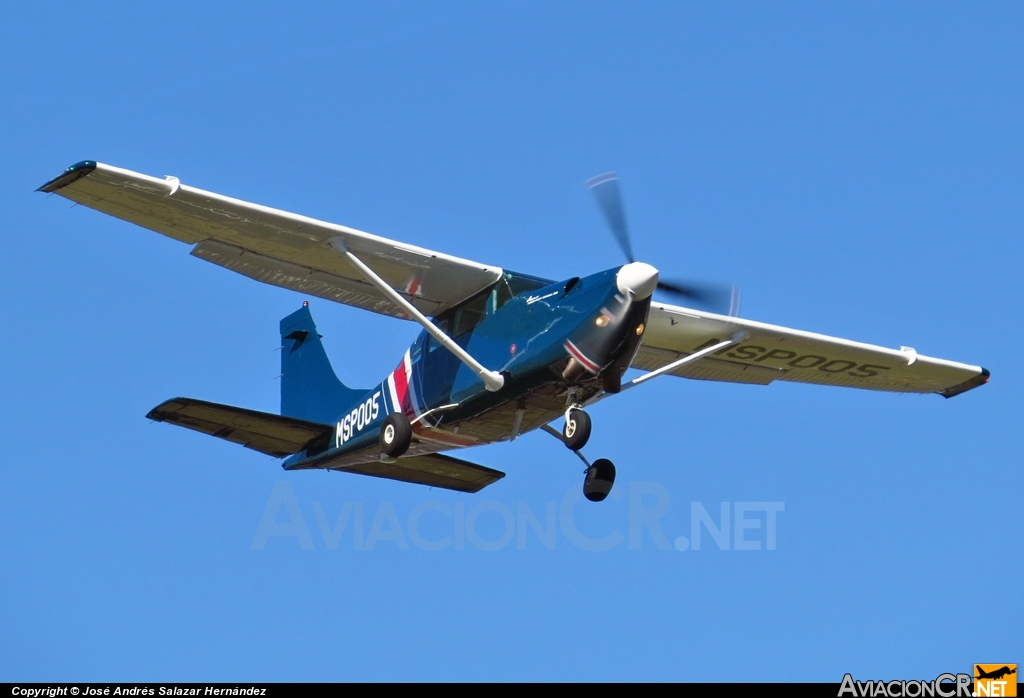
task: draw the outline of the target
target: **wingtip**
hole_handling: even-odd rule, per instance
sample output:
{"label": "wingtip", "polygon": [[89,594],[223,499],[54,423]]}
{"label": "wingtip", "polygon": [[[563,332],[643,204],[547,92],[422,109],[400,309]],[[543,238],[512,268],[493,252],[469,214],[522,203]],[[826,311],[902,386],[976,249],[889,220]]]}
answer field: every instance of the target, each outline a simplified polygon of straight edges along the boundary
{"label": "wingtip", "polygon": [[96,161],[85,160],[77,163],[68,168],[58,176],[48,181],[36,190],[37,192],[52,193],[68,185],[89,174],[96,169],[97,163]]}
{"label": "wingtip", "polygon": [[180,409],[181,401],[186,398],[176,397],[164,401],[150,410],[146,415],[146,418],[156,422],[161,422],[166,421],[167,413],[175,411],[167,409],[170,406],[178,406]]}
{"label": "wingtip", "polygon": [[972,378],[962,383],[938,392],[941,395],[945,398],[951,398],[978,387],[989,382],[991,375],[990,371],[982,367],[980,373]]}

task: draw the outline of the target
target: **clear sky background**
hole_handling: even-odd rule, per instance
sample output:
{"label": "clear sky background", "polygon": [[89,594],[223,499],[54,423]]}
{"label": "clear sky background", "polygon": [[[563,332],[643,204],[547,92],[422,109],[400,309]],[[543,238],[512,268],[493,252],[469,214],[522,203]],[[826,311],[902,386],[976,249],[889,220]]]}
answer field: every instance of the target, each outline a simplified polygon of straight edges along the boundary
{"label": "clear sky background", "polygon": [[[0,355],[0,680],[812,680],[926,678],[981,662],[1024,662],[1022,574],[1022,234],[1024,230],[1024,9],[1020,4],[448,3],[337,3],[286,11],[276,4],[10,4],[0,9],[0,309],[4,335]],[[664,378],[596,407],[589,455],[617,462],[619,499],[575,503],[572,522],[582,536],[625,536],[611,551],[585,550],[559,526],[553,551],[532,531],[492,552],[477,543],[503,540],[503,512],[562,510],[579,494],[582,466],[561,445],[541,432],[465,454],[509,476],[476,496],[348,475],[281,471],[279,462],[237,446],[143,418],[152,406],[179,394],[276,412],[278,405],[278,321],[305,299],[189,257],[187,246],[33,189],[82,159],[94,159],[522,272],[565,279],[622,262],[583,181],[610,168],[620,173],[637,254],[670,277],[733,281],[744,287],[743,316],[981,365],[993,371],[991,384],[951,400],[788,384],[744,386]],[[335,369],[348,385],[371,386],[393,369],[418,327],[313,298],[311,306]],[[721,550],[705,532],[702,550],[677,551],[670,542],[689,534],[692,501],[718,519],[720,503],[779,501],[776,550],[767,550],[766,526],[746,531],[762,550]],[[433,552],[409,542],[408,515],[430,501],[476,511],[474,541]],[[375,516],[383,516],[373,550],[357,550],[352,520],[330,550],[316,512],[332,527],[347,501],[364,511],[364,548]],[[273,492],[290,494],[274,520],[310,531],[305,551],[298,536],[277,536],[252,549]],[[664,503],[662,547],[647,528],[630,548],[630,492],[647,509]],[[431,541],[455,534],[457,514],[430,511],[417,529]],[[409,549],[386,534],[392,509]]]}

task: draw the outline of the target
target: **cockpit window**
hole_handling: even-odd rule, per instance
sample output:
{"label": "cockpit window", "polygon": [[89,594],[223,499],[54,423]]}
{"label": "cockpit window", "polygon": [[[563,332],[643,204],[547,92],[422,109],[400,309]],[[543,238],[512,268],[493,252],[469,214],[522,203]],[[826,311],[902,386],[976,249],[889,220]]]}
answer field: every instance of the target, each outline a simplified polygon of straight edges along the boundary
{"label": "cockpit window", "polygon": [[489,312],[494,313],[515,296],[542,288],[551,284],[551,281],[513,272],[505,272],[502,279],[492,288]]}
{"label": "cockpit window", "polygon": [[[485,319],[488,314],[493,314],[515,296],[542,288],[551,284],[550,281],[517,273],[505,272],[501,279],[489,290],[465,302],[461,305],[433,319],[434,324],[451,337],[458,338],[471,331]],[[442,346],[430,336],[427,340],[428,351],[433,351]]]}
{"label": "cockpit window", "polygon": [[548,286],[553,282],[548,280],[517,273],[505,272],[504,277],[508,284],[513,297]]}
{"label": "cockpit window", "polygon": [[494,313],[510,300],[513,296],[505,279],[503,277],[495,286],[491,291],[489,302],[489,312]]}

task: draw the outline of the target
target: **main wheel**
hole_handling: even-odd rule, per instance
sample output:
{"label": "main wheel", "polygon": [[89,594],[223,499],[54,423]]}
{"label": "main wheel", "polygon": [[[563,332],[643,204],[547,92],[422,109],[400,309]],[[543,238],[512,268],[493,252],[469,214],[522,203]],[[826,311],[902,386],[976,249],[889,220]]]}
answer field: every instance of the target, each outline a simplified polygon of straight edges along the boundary
{"label": "main wheel", "polygon": [[382,424],[380,432],[380,439],[381,451],[387,456],[396,458],[404,454],[411,444],[412,428],[408,419],[404,414],[395,412],[387,416]]}
{"label": "main wheel", "polygon": [[563,438],[564,442],[569,449],[573,451],[577,451],[583,448],[589,440],[591,434],[592,426],[591,420],[588,414],[582,410],[571,410],[563,428]]}
{"label": "main wheel", "polygon": [[615,477],[615,467],[609,459],[598,459],[587,470],[583,488],[584,495],[588,500],[596,502],[603,501],[610,492],[613,486]]}

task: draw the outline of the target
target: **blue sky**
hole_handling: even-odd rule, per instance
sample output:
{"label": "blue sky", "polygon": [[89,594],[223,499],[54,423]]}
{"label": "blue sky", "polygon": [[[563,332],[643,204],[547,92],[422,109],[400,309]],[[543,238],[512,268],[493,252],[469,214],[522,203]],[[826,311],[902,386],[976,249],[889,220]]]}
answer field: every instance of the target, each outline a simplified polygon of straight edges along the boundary
{"label": "blue sky", "polygon": [[[0,680],[811,680],[929,678],[979,662],[1022,662],[1021,525],[1021,309],[1024,11],[1018,4],[434,3],[325,4],[296,10],[269,3],[6,5],[0,11],[1,278],[0,411]],[[143,417],[152,406],[179,394],[275,412],[278,403],[277,322],[305,299],[191,258],[182,244],[33,190],[69,164],[94,159],[523,272],[559,279],[611,267],[621,258],[582,182],[610,168],[620,172],[637,255],[672,276],[742,284],[744,317],[985,365],[993,382],[952,400],[796,385],[742,386],[663,378],[595,408],[590,454],[617,462],[617,497],[599,506],[577,501],[581,465],[543,433],[468,453],[469,458],[509,474],[475,497],[341,474],[283,472],[276,460]],[[313,298],[311,307],[338,374],[350,386],[372,385],[395,366],[417,327]],[[761,550],[722,549],[705,533],[701,550],[675,550],[698,506],[718,523],[722,502],[778,502],[776,549],[768,550],[766,514],[746,534]],[[553,550],[530,529],[525,509],[545,524],[549,508],[557,520]],[[359,551],[352,517],[332,547],[332,528],[345,505],[364,522]],[[452,540],[441,552],[410,542],[409,516],[419,510],[419,540]],[[664,539],[637,525],[643,509],[654,511]],[[614,534],[605,552],[566,532],[562,516],[587,541]]]}

